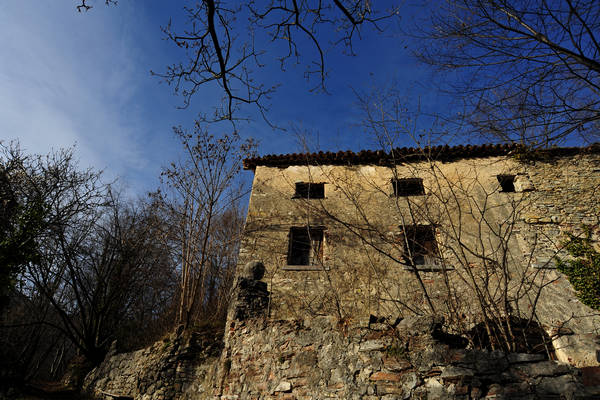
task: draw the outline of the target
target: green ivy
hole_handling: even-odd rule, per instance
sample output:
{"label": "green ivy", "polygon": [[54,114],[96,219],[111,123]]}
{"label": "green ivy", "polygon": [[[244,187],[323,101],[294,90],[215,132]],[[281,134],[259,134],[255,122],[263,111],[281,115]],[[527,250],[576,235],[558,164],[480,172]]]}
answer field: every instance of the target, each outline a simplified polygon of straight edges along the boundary
{"label": "green ivy", "polygon": [[571,235],[569,241],[565,243],[565,248],[574,259],[565,260],[557,259],[557,266],[558,270],[565,274],[575,290],[579,299],[585,304],[593,309],[600,310],[600,253],[594,249],[591,238],[591,233],[587,230],[585,237],[576,237]]}

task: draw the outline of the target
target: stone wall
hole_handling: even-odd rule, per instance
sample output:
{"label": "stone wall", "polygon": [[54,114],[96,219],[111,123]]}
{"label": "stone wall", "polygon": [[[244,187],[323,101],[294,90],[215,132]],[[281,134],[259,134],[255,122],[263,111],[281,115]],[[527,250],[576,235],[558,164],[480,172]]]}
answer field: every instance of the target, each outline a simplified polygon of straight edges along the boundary
{"label": "stone wall", "polygon": [[349,325],[350,321],[342,322],[333,317],[325,316],[299,321],[269,321],[261,318],[230,322],[227,331],[227,343],[220,358],[205,356],[203,352],[187,352],[188,345],[159,343],[147,349],[132,353],[113,355],[87,377],[86,388],[97,398],[112,398],[105,393],[138,399],[210,399],[214,400],[261,399],[323,399],[327,398],[384,400],[405,399],[597,399],[600,393],[598,369],[594,368],[580,370],[561,362],[548,360],[544,354],[511,354],[466,349],[456,345],[461,342],[441,332],[442,319],[431,317],[407,318],[394,327],[378,323],[363,327]]}
{"label": "stone wall", "polygon": [[[565,276],[555,269],[554,257],[569,258],[562,246],[568,235],[583,236],[585,228],[589,230],[599,250],[600,232],[600,156],[591,154],[572,157],[559,157],[521,165],[536,190],[528,194],[530,201],[521,214],[517,225],[518,237],[531,256],[529,268],[537,270],[546,282],[551,282],[540,293],[536,306],[536,313],[554,339],[553,343],[561,360],[580,366],[589,365],[598,365],[597,353],[600,348],[597,338],[600,331],[598,312],[584,305],[576,298],[576,294]],[[562,329],[570,333],[567,335],[555,335]]]}
{"label": "stone wall", "polygon": [[[240,266],[253,259],[263,260],[267,268],[265,280],[271,293],[270,314],[272,318],[303,318],[308,315],[332,315],[368,318],[371,314],[389,321],[429,311],[425,290],[437,313],[445,315],[447,323],[454,323],[458,331],[481,321],[476,286],[469,281],[472,270],[498,296],[505,289],[514,301],[513,311],[527,319],[533,316],[553,339],[559,359],[581,366],[599,365],[595,354],[600,348],[595,341],[600,331],[600,315],[578,301],[570,284],[562,274],[555,270],[554,256],[567,257],[562,247],[568,233],[579,235],[587,226],[596,242],[600,236],[599,214],[600,192],[600,158],[598,154],[581,154],[523,162],[511,157],[473,158],[450,162],[421,162],[388,167],[376,165],[335,166],[292,166],[280,168],[257,166],[239,261]],[[402,225],[423,224],[436,226],[436,242],[443,257],[442,270],[421,270],[418,276],[403,264]],[[287,263],[290,228],[307,225],[325,227],[322,262],[310,268],[291,268]],[[424,180],[425,196],[393,197],[390,182],[393,177],[418,177]],[[325,199],[294,199],[295,182],[325,182]],[[497,175],[515,175],[515,193],[500,192]],[[503,275],[488,274],[490,268],[508,271]],[[511,282],[503,283],[503,276],[510,276]]]}
{"label": "stone wall", "polygon": [[578,369],[565,363],[549,360],[552,353],[523,354],[467,349],[465,339],[443,332],[444,318],[431,316],[405,318],[394,326],[375,321],[341,320],[329,315],[301,320],[271,320],[265,318],[264,287],[258,284],[265,268],[259,263],[249,263],[242,272],[235,290],[223,346],[220,338],[205,334],[177,332],[169,338],[137,352],[121,354],[111,353],[103,363],[86,377],[84,387],[88,394],[99,399],[127,398],[145,400],[182,399],[240,400],[247,399],[321,399],[325,398],[386,400],[401,399],[547,399],[552,398],[577,399],[592,399],[600,397],[600,369],[596,367]]}
{"label": "stone wall", "polygon": [[215,371],[222,348],[222,331],[217,334],[209,330],[200,333],[184,334],[183,332],[175,333],[149,347],[134,352],[118,354],[114,352],[109,353],[103,363],[86,376],[83,386],[83,391],[93,398],[101,399],[128,398],[139,400],[156,400],[209,398],[212,381],[216,375]]}
{"label": "stone wall", "polygon": [[440,331],[442,320],[430,317],[411,318],[401,321],[396,328],[376,323],[369,328],[349,327],[331,317],[319,317],[303,321],[274,321],[268,324],[258,321],[239,322],[231,325],[229,343],[231,353],[221,392],[221,399],[321,399],[328,398],[351,399],[501,399],[598,398],[600,391],[594,376],[595,370],[581,371],[564,363],[548,360],[544,354],[526,354],[479,351],[452,347],[452,340]]}

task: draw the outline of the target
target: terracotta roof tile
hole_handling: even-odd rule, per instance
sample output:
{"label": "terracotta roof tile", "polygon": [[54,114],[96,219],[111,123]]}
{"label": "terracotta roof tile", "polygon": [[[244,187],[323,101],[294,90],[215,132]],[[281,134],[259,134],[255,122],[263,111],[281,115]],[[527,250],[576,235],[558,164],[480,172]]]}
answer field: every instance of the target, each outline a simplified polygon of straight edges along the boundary
{"label": "terracotta roof tile", "polygon": [[[427,160],[448,161],[467,158],[474,158],[498,156],[514,154],[520,151],[525,152],[526,148],[518,144],[484,144],[482,145],[460,145],[451,147],[447,145],[431,147],[417,148],[409,147],[397,148],[393,151],[388,153],[381,150],[362,150],[358,152],[348,151],[308,153],[298,153],[275,155],[267,155],[259,157],[245,159],[243,163],[246,170],[253,170],[258,166],[266,166],[283,168],[294,165],[384,165],[397,164]],[[582,153],[600,153],[600,143],[596,143],[586,147],[560,147],[530,152],[529,155],[540,156],[567,156]]]}

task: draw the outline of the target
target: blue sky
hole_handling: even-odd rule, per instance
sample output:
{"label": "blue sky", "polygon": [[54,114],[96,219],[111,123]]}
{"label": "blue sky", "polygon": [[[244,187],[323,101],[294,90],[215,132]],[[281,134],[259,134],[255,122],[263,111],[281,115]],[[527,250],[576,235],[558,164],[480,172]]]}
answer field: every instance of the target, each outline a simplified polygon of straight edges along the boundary
{"label": "blue sky", "polygon": [[[164,37],[160,29],[173,16],[175,23],[181,16],[181,10],[171,2],[157,0],[120,1],[118,6],[105,7],[99,0],[88,13],[77,13],[74,0],[41,1],[3,0],[0,7],[0,141],[19,140],[26,152],[43,154],[55,149],[74,146],[81,165],[104,170],[107,179],[117,178],[132,192],[140,194],[157,187],[160,168],[179,156],[180,150],[170,128],[175,125],[191,127],[198,112],[209,112],[216,92],[209,90],[198,94],[186,110],[177,109],[183,100],[173,95],[172,89],[159,79],[150,75],[150,70],[161,71],[169,64],[180,59],[181,55]],[[433,73],[410,57],[410,50],[418,44],[399,34],[399,24],[391,23],[384,36],[368,31],[356,45],[357,57],[347,57],[334,50],[328,56],[329,79],[327,83],[330,94],[310,93],[302,74],[304,67],[290,67],[284,74],[276,68],[266,68],[259,77],[281,81],[282,85],[271,100],[270,118],[278,125],[288,128],[294,126],[309,133],[312,145],[325,150],[358,149],[373,146],[372,141],[360,126],[361,115],[356,106],[354,91],[365,92],[387,88],[393,83],[415,103],[438,107],[444,107],[443,100],[428,85]],[[242,134],[259,139],[261,154],[301,151],[294,133],[274,130],[254,114],[254,121],[238,125]],[[405,29],[423,10],[404,5],[402,24]],[[222,126],[214,129],[228,130]],[[263,61],[272,62],[267,56]]]}

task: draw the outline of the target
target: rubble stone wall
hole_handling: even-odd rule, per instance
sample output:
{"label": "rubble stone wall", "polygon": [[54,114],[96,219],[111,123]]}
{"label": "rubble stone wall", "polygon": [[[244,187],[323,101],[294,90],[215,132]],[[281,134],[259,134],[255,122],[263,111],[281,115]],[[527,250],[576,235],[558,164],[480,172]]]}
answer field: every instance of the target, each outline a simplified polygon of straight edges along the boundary
{"label": "rubble stone wall", "polygon": [[249,263],[242,272],[235,290],[223,342],[217,337],[176,332],[168,339],[136,352],[120,354],[111,353],[104,362],[86,377],[83,389],[93,397],[100,399],[126,398],[145,400],[190,399],[233,400],[256,399],[322,399],[326,398],[386,400],[403,399],[546,399],[550,398],[579,399],[595,399],[600,395],[600,369],[596,367],[578,369],[566,363],[549,360],[550,354],[519,354],[467,349],[465,341],[443,331],[444,318],[432,316],[408,317],[393,325],[370,321],[366,326],[357,321],[326,316],[294,320],[271,320],[265,317],[265,288],[258,284],[265,267],[259,263]]}
{"label": "rubble stone wall", "polygon": [[139,400],[157,400],[210,398],[208,391],[211,387],[211,380],[216,376],[215,371],[222,348],[222,341],[220,335],[216,337],[196,334],[183,334],[179,332],[144,349],[127,353],[109,353],[103,363],[88,374],[83,382],[83,391],[92,398],[101,399],[129,398]]}
{"label": "rubble stone wall", "polygon": [[[480,321],[475,288],[466,279],[469,270],[482,271],[484,257],[471,256],[470,252],[482,254],[480,245],[489,246],[488,257],[508,264],[512,281],[508,286],[509,294],[518,300],[519,313],[527,319],[533,314],[553,340],[559,359],[580,366],[598,365],[596,339],[600,333],[600,314],[580,302],[566,277],[555,269],[554,257],[569,257],[562,248],[568,234],[581,235],[587,228],[596,242],[600,237],[600,155],[583,153],[575,155],[523,161],[510,157],[473,158],[450,162],[419,162],[388,167],[379,165],[256,167],[247,220],[239,260],[240,266],[252,260],[262,260],[267,268],[264,280],[271,294],[269,315],[273,318],[303,319],[307,315],[338,315],[356,318],[386,317],[389,322],[421,312],[428,304],[423,292],[423,285],[438,313],[444,314],[447,321],[459,318],[462,326],[472,326]],[[444,259],[443,271],[420,270],[419,278],[399,261],[403,259],[402,225],[436,224],[436,240]],[[297,268],[287,265],[290,228],[309,225],[324,227],[322,263],[311,268]],[[425,196],[392,197],[391,179],[395,178],[423,178]],[[325,182],[325,199],[294,199],[295,182]],[[505,193],[500,190],[497,175],[515,175],[515,193]],[[460,246],[451,236],[455,227],[462,231]],[[492,276],[489,286],[501,288],[503,283]],[[506,258],[499,250],[502,239],[507,243]],[[467,250],[457,259],[455,250],[461,246]],[[351,233],[349,227],[366,227]],[[511,227],[511,234],[503,235],[507,226]],[[483,216],[478,215],[478,207],[485,209]],[[570,335],[556,335],[560,331]]]}
{"label": "rubble stone wall", "polygon": [[221,391],[221,399],[323,399],[327,398],[348,399],[500,399],[599,398],[600,393],[594,369],[581,371],[565,363],[548,360],[544,355],[494,352],[456,348],[438,339],[440,320],[430,317],[404,319],[396,328],[379,324],[366,328],[349,328],[332,317],[319,317],[303,321],[274,321],[268,324],[255,321],[236,323],[230,330],[229,344],[231,352]]}
{"label": "rubble stone wall", "polygon": [[116,395],[136,399],[209,399],[213,400],[274,399],[368,399],[373,400],[418,399],[597,399],[600,394],[600,373],[595,367],[581,370],[562,362],[548,360],[545,355],[493,352],[456,348],[440,336],[441,320],[431,317],[410,318],[402,321],[395,327],[376,323],[362,328],[345,324],[332,317],[318,317],[304,321],[252,319],[232,322],[228,328],[226,345],[220,358],[192,358],[181,364],[186,347],[157,345],[138,352],[113,355],[87,377],[86,383],[89,393],[100,399],[109,399]]}

